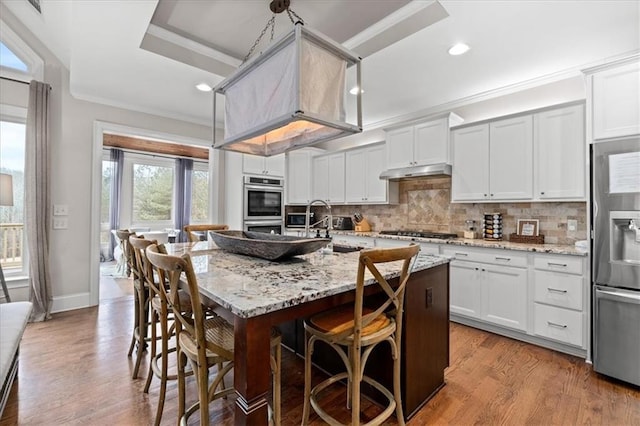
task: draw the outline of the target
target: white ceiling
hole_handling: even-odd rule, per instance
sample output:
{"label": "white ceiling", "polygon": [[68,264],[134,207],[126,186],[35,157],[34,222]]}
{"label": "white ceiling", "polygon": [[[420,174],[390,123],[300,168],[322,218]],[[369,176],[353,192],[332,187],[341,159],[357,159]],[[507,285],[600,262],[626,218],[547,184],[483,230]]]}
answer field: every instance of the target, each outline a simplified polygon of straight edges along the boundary
{"label": "white ceiling", "polygon": [[[640,51],[640,0],[482,1],[446,0],[413,2],[373,0],[292,0],[292,8],[311,26],[337,39],[348,39],[395,10],[396,26],[386,34],[400,40],[385,48],[384,41],[369,49],[363,61],[363,108],[365,128],[419,111],[426,110],[503,87],[535,81],[545,82],[578,75],[581,68]],[[3,0],[3,4],[25,24],[70,70],[71,93],[79,98],[203,124],[211,124],[212,94],[197,91],[194,84],[204,81],[214,84],[222,80],[223,70],[215,74],[210,71],[211,61],[234,63],[255,39],[266,23],[268,1],[217,0],[201,1],[112,0],[108,1],[82,0],[68,1],[42,0],[42,16],[36,14],[26,0]],[[423,8],[444,7],[448,16],[441,20],[425,17],[413,19]],[[454,57],[447,54],[447,49],[460,40],[472,47],[466,55]],[[291,25],[285,15],[278,19],[277,31]],[[172,53],[167,53],[166,40],[174,40]],[[165,41],[164,51],[157,34]]]}

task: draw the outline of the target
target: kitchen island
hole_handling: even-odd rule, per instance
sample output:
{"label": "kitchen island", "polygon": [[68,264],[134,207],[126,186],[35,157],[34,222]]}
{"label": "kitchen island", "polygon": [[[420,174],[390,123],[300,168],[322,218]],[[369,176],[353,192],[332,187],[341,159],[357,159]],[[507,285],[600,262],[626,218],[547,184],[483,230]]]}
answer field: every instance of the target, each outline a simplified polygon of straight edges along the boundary
{"label": "kitchen island", "polygon": [[[267,424],[267,395],[270,386],[269,341],[271,327],[314,314],[353,301],[359,253],[328,254],[316,253],[276,262],[229,253],[222,250],[211,250],[207,254],[191,253],[201,294],[219,305],[218,312],[235,325],[234,385],[237,393],[235,424]],[[411,377],[411,381],[403,379],[405,416],[409,416],[415,411],[444,384],[444,368],[448,367],[449,334],[448,324],[449,306],[448,277],[448,257],[419,254],[413,266],[413,273],[407,285],[402,353],[404,377]],[[380,264],[380,272],[393,284],[399,276],[399,264]],[[376,297],[378,286],[370,286],[366,297]],[[383,376],[392,371],[383,365],[378,365],[378,373]],[[364,284],[368,286],[374,282],[370,274]]]}

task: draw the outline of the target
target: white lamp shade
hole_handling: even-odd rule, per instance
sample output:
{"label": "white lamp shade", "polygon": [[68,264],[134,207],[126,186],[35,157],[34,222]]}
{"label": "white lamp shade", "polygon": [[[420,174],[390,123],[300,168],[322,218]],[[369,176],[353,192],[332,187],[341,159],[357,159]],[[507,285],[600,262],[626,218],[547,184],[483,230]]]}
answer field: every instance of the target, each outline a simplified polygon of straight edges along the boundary
{"label": "white lamp shade", "polygon": [[294,30],[276,42],[264,52],[217,86],[213,91],[225,94],[225,135],[223,141],[214,141],[214,147],[265,156],[275,155],[283,152],[361,131],[360,101],[358,102],[357,123],[345,122],[346,76],[346,67],[358,65],[358,77],[360,59],[329,39],[300,25],[296,25]]}
{"label": "white lamp shade", "polygon": [[0,173],[0,206],[13,206],[13,188],[12,175],[3,173]]}

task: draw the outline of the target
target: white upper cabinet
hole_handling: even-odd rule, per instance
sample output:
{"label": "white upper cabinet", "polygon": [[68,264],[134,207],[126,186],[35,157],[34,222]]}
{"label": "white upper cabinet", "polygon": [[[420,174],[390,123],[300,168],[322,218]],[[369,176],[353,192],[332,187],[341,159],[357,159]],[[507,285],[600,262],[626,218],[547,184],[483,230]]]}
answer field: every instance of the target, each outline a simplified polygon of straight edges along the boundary
{"label": "white upper cabinet", "polygon": [[477,126],[467,127],[452,131],[453,147],[452,188],[452,201],[483,200],[488,199],[489,193],[489,124],[483,124]]}
{"label": "white upper cabinet", "polygon": [[542,200],[550,199],[571,199],[584,200],[586,196],[586,147],[584,129],[584,104],[541,112],[534,115],[534,160],[535,165],[534,198]]}
{"label": "white upper cabinet", "polygon": [[593,134],[594,140],[636,135],[640,135],[640,62],[633,62],[594,73],[592,79]]}
{"label": "white upper cabinet", "polygon": [[345,203],[345,152],[338,153],[320,156],[314,158],[312,168],[313,172],[312,195],[312,199],[321,199],[331,203]]}
{"label": "white upper cabinet", "polygon": [[528,115],[490,123],[489,136],[489,200],[504,200],[531,199],[533,192],[533,145],[532,116]]}
{"label": "white upper cabinet", "polygon": [[444,117],[404,127],[392,129],[386,132],[387,168],[391,169],[423,165],[442,163],[450,164],[449,127],[463,122],[461,118],[451,112]]}
{"label": "white upper cabinet", "polygon": [[286,154],[287,172],[285,182],[287,190],[287,204],[308,204],[311,199],[311,176],[312,158],[313,152],[303,149],[292,151]]}
{"label": "white upper cabinet", "polygon": [[269,157],[264,157],[247,154],[243,154],[243,173],[247,174],[264,175],[284,177],[285,171],[285,154],[281,154]]}
{"label": "white upper cabinet", "polygon": [[452,201],[513,201],[523,200],[538,201],[585,200],[586,164],[586,148],[584,132],[584,105],[573,105],[555,108],[472,126],[452,130],[453,159],[452,174]]}
{"label": "white upper cabinet", "polygon": [[387,169],[386,154],[385,144],[376,144],[362,148],[354,149],[346,152],[345,163],[346,175],[346,203],[359,204],[373,203],[377,204],[398,203],[398,183],[379,179],[380,173]]}

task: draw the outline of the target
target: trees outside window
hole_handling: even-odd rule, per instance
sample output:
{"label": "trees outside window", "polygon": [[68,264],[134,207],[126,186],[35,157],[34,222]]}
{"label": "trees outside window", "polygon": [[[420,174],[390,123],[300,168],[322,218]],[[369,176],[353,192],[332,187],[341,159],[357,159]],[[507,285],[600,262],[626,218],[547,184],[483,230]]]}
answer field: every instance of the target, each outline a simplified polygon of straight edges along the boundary
{"label": "trees outside window", "polygon": [[191,214],[190,223],[205,223],[208,221],[209,213],[209,178],[208,165],[205,163],[194,163],[192,174],[191,209]]}
{"label": "trees outside window", "polygon": [[173,194],[174,174],[173,167],[166,167],[147,164],[134,164],[133,169],[133,222],[137,223],[153,221],[164,221],[172,219]]}

